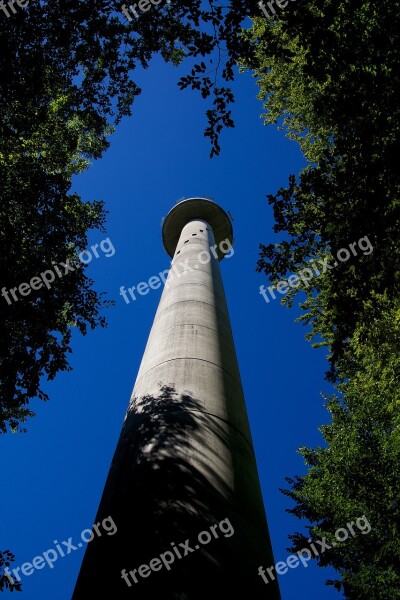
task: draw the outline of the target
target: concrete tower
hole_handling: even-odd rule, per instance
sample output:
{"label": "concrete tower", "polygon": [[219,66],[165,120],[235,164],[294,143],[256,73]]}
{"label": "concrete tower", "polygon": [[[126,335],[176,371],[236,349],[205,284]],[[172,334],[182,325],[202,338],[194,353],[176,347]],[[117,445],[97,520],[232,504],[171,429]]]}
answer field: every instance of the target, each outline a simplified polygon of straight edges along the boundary
{"label": "concrete tower", "polygon": [[149,337],[95,522],[111,516],[119,530],[114,535],[97,537],[88,545],[72,600],[102,597],[110,598],[200,600],[235,598],[280,600],[276,581],[265,584],[258,573],[258,566],[268,567],[274,564],[243,393],[220,270],[219,260],[232,254],[233,233],[230,218],[218,205],[206,198],[192,198],[175,204],[163,223],[163,240],[166,251],[173,258],[170,270]]}

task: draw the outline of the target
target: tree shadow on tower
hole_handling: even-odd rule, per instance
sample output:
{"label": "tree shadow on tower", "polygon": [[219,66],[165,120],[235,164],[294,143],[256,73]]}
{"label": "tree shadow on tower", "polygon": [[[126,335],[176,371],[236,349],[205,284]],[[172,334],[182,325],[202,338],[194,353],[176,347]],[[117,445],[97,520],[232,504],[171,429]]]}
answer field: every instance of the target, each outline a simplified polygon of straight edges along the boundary
{"label": "tree shadow on tower", "polygon": [[[79,600],[93,593],[107,593],[113,598],[151,598],[156,594],[168,599],[191,600],[219,597],[238,590],[243,584],[243,589],[252,590],[252,598],[276,598],[280,596],[266,595],[265,586],[257,575],[258,566],[269,557],[267,540],[248,523],[248,516],[238,501],[232,473],[235,469],[230,451],[232,437],[238,435],[225,421],[205,412],[200,401],[187,394],[178,395],[172,386],[160,386],[159,394],[133,400],[122,430],[95,522],[111,516],[119,530],[112,536],[96,537],[88,546],[73,598]],[[182,559],[176,553],[168,571],[165,566],[142,577],[136,572],[137,584],[129,575],[130,587],[120,575],[124,568],[128,573],[168,551],[173,554],[173,544],[179,549]],[[211,540],[203,545],[198,541],[198,534],[208,530]],[[227,530],[217,525],[228,518],[234,533],[228,536]],[[192,551],[186,553],[180,545],[188,540]],[[215,535],[209,531],[214,524]]]}

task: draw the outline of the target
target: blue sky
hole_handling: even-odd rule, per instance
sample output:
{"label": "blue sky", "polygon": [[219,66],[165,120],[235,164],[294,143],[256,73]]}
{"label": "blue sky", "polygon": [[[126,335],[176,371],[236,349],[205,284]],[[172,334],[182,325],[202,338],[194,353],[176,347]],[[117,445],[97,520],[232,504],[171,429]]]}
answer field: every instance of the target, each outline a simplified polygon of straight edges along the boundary
{"label": "blue sky", "polygon": [[[107,311],[108,328],[73,337],[72,372],[59,375],[56,380],[44,385],[52,400],[31,404],[38,415],[28,423],[28,434],[1,436],[3,493],[0,502],[2,515],[0,548],[14,551],[17,567],[55,546],[53,541],[79,537],[82,530],[92,525],[161,291],[157,289],[127,305],[118,293],[121,286],[132,287],[169,267],[169,261],[161,242],[161,219],[181,196],[210,195],[234,216],[235,255],[221,264],[263,492],[276,562],[287,558],[288,535],[304,525],[284,511],[291,503],[277,488],[285,486],[285,477],[304,472],[303,459],[295,452],[302,445],[314,446],[323,443],[317,427],[329,420],[320,392],[331,390],[323,378],[326,367],[325,350],[313,350],[304,338],[305,328],[293,322],[297,313],[280,305],[278,300],[267,304],[259,293],[259,285],[268,283],[264,275],[255,273],[259,242],[273,242],[273,214],[264,197],[286,184],[289,174],[298,172],[304,164],[298,147],[273,127],[264,127],[260,118],[261,104],[256,98],[257,88],[250,75],[241,75],[236,85],[235,129],[223,132],[222,156],[209,160],[209,140],[203,137],[205,104],[194,92],[179,92],[176,83],[180,71],[155,59],[150,69],[137,75],[144,92],[135,102],[132,117],[122,121],[105,156],[74,181],[74,189],[85,199],[104,199],[108,210],[107,233],[91,232],[89,246],[110,236],[116,254],[93,260],[88,268],[97,288],[116,300],[116,306]],[[22,597],[28,600],[70,600],[83,554],[82,548],[23,579]],[[307,568],[299,567],[280,577],[282,600],[323,600],[341,596],[323,583],[334,574],[313,564]]]}

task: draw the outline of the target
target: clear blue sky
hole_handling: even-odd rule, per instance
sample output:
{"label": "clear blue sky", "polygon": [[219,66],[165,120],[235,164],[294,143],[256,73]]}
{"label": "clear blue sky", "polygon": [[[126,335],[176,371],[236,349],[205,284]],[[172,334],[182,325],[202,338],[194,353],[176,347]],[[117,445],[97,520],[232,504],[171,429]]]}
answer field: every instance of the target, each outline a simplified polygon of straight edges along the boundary
{"label": "clear blue sky", "polygon": [[[304,472],[303,460],[295,451],[302,445],[314,446],[323,443],[317,427],[329,420],[320,392],[330,390],[323,378],[326,369],[325,350],[313,350],[304,339],[305,328],[294,322],[297,312],[281,306],[277,300],[267,305],[259,293],[259,285],[267,283],[266,277],[255,272],[259,243],[274,240],[272,211],[264,197],[286,184],[289,173],[297,173],[304,163],[297,145],[272,127],[264,127],[260,118],[261,104],[256,98],[257,88],[250,76],[241,76],[236,85],[235,128],[222,134],[222,156],[209,160],[209,141],[203,137],[205,105],[192,91],[180,92],[175,84],[180,71],[155,59],[151,69],[137,76],[144,93],[135,102],[132,117],[123,121],[111,139],[111,147],[104,157],[74,181],[74,188],[85,199],[104,199],[109,213],[106,236],[100,232],[91,233],[89,246],[109,236],[116,250],[114,257],[93,260],[89,268],[98,290],[105,290],[117,305],[107,312],[108,328],[73,337],[72,372],[62,374],[44,387],[52,399],[47,403],[33,402],[37,416],[28,422],[28,434],[2,436],[2,477],[0,549],[11,549],[16,555],[15,567],[54,547],[54,540],[79,539],[82,529],[91,528],[161,291],[153,291],[127,306],[119,294],[120,286],[131,287],[169,267],[169,259],[162,247],[160,223],[174,202],[182,196],[210,195],[234,216],[235,255],[221,264],[276,562],[287,557],[288,535],[304,525],[284,511],[291,503],[277,488],[285,486],[285,477]],[[83,554],[83,548],[57,560],[52,570],[47,567],[24,578],[22,598],[29,600],[70,600]],[[323,582],[334,574],[313,564],[306,569],[301,566],[280,577],[282,600],[326,600],[341,597]]]}

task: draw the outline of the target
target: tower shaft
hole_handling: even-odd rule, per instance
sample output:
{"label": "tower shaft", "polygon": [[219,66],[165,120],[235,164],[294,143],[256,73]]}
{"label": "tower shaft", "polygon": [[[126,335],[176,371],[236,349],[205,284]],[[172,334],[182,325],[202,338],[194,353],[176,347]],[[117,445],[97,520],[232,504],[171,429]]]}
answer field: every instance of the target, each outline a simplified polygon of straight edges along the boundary
{"label": "tower shaft", "polygon": [[[88,546],[73,598],[77,600],[105,592],[113,598],[136,598],[151,599],[157,593],[168,599],[188,600],[227,597],[241,589],[246,590],[252,600],[262,599],[279,600],[279,592],[275,580],[266,586],[258,574],[258,567],[274,565],[239,371],[218,259],[226,252],[232,252],[231,236],[221,239],[227,231],[222,209],[201,204],[209,201],[198,199],[197,209],[192,200],[181,204],[175,226],[181,228],[177,245],[173,208],[164,224],[165,246],[175,247],[172,264],[147,343],[96,520],[111,516],[119,529],[114,536],[95,539]],[[150,562],[164,554],[168,559]],[[120,575],[123,570],[134,575]]]}

